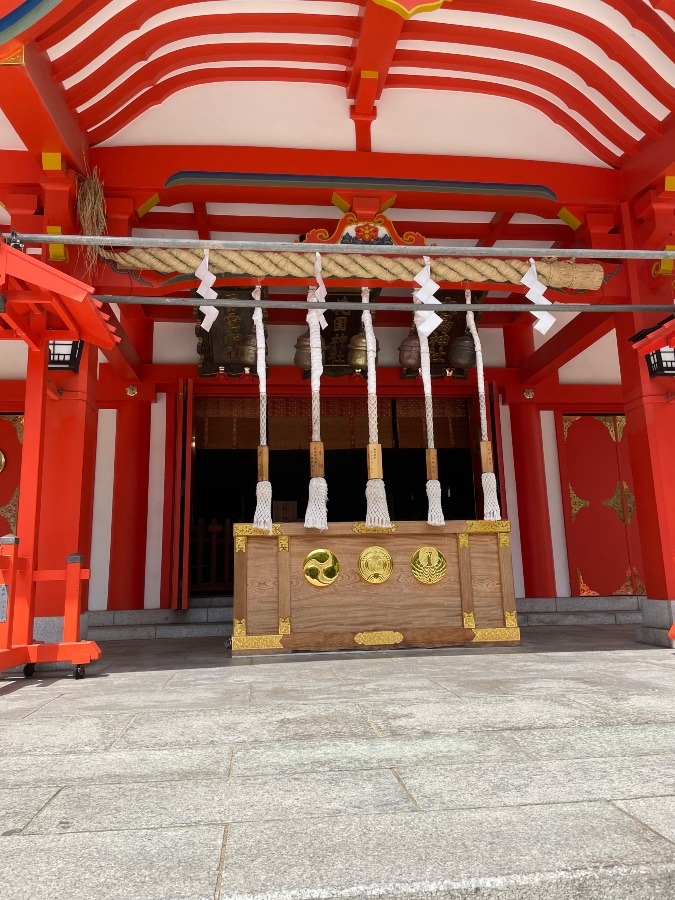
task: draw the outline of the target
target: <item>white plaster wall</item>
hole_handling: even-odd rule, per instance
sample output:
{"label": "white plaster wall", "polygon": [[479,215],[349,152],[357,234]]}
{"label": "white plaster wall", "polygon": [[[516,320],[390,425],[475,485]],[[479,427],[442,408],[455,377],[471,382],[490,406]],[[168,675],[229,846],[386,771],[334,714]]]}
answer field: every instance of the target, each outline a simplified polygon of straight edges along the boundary
{"label": "white plaster wall", "polygon": [[198,361],[197,344],[194,325],[190,323],[156,323],[154,329],[153,352],[153,362],[157,364],[191,364],[196,365]]}
{"label": "white plaster wall", "polygon": [[107,610],[109,575],[115,448],[116,422],[117,410],[99,410],[98,421],[97,450],[95,472],[91,555],[91,577],[89,591],[89,610]]}
{"label": "white plaster wall", "polygon": [[151,406],[151,419],[149,469],[149,484],[147,530],[144,608],[160,608],[160,600],[163,524],[165,466],[166,420],[166,394],[158,394],[157,401]]}
{"label": "white plaster wall", "polygon": [[22,341],[4,340],[0,342],[0,380],[22,380],[26,378],[27,355],[27,345]]}
{"label": "white plaster wall", "polygon": [[512,437],[509,407],[500,402],[501,440],[504,471],[504,478],[509,519],[511,523],[511,546],[513,566],[515,594],[516,598],[524,598],[525,596],[519,523]]}
{"label": "white plaster wall", "polygon": [[559,369],[559,380],[561,384],[620,384],[621,380],[616,332],[613,330]]}
{"label": "white plaster wall", "polygon": [[556,596],[561,597],[571,597],[563,506],[559,469],[559,462],[556,437],[555,416],[554,411],[541,411],[541,425],[543,442],[545,471],[546,476],[556,587]]}

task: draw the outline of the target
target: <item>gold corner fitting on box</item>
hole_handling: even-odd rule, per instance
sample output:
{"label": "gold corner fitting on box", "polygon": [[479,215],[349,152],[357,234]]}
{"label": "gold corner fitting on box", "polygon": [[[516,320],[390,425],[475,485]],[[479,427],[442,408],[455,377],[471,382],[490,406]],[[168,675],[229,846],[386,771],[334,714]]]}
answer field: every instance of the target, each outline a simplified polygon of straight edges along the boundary
{"label": "gold corner fitting on box", "polygon": [[473,629],[474,635],[471,643],[486,642],[520,642],[521,639],[519,627],[505,627],[503,628],[481,629]]}

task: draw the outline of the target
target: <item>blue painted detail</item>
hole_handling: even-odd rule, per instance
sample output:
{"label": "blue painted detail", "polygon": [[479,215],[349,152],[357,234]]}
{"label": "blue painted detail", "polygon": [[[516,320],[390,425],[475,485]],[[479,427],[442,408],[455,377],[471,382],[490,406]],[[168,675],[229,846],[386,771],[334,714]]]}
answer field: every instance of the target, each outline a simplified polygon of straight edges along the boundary
{"label": "blue painted detail", "polygon": [[262,185],[281,187],[325,187],[334,191],[360,189],[402,191],[418,191],[436,193],[475,194],[486,196],[515,196],[539,198],[553,201],[557,200],[556,193],[544,185],[432,180],[422,179],[389,179],[372,177],[314,176],[268,173],[242,173],[197,171],[179,171],[170,176],[165,183],[166,188],[191,185],[205,185],[216,186],[223,185],[253,187]]}
{"label": "blue painted detail", "polygon": [[0,43],[3,43],[15,37],[58,5],[62,0],[26,0],[18,4],[15,8],[0,19]]}

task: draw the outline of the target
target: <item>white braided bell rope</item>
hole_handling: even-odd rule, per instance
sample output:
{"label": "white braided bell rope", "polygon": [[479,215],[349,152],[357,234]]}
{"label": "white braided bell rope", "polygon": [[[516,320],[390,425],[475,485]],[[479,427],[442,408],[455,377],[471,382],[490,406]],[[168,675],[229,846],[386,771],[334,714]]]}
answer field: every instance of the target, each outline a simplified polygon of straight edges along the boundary
{"label": "white braided bell rope", "polygon": [[[320,384],[323,367],[321,344],[321,329],[326,327],[327,323],[323,312],[315,309],[309,310],[306,318],[310,332],[311,391],[312,442],[321,441],[321,423]],[[308,501],[304,524],[306,528],[327,530],[327,484],[324,477],[312,477],[309,482]],[[317,252],[315,264],[315,276],[317,280],[317,288],[310,288],[308,295],[308,300],[324,301],[327,293],[321,274],[321,257]]]}
{"label": "white braided bell rope", "polygon": [[[364,307],[362,314],[362,322],[366,340],[367,368],[368,419],[369,431],[369,444],[379,444],[379,429],[378,418],[376,362],[377,344],[372,321],[372,315],[368,307],[370,292],[369,288],[362,287],[362,300]],[[391,523],[388,508],[385,485],[383,479],[376,478],[367,480],[366,489],[366,526],[371,527],[389,527]]]}
{"label": "white braided bell rope", "polygon": [[[255,306],[253,314],[253,321],[256,338],[256,367],[259,383],[260,447],[267,447],[267,410],[265,340],[262,309]],[[256,506],[253,522],[254,526],[272,533],[273,528],[272,511],[272,485],[267,479],[257,483],[256,492]],[[255,302],[260,302],[261,289],[259,285],[251,292]]]}
{"label": "white braided bell rope", "polygon": [[[474,314],[471,310],[466,312],[466,323],[473,339],[476,355],[476,362],[481,431],[481,441],[488,441],[487,411],[485,393],[484,371],[481,341],[476,327]],[[482,484],[484,499],[484,516],[486,520],[501,520],[501,514],[497,489],[496,478],[494,472],[483,472],[482,477]],[[465,293],[466,304],[471,304],[471,291],[467,289]]]}
{"label": "white braided bell rope", "polygon": [[[415,323],[420,345],[421,372],[424,392],[427,447],[433,451],[435,447],[433,404],[430,365],[430,355],[428,338],[442,321],[434,311],[415,311]],[[434,295],[439,286],[432,280],[430,261],[429,257],[424,257],[425,267],[416,275],[415,280],[421,287],[413,293],[414,302],[423,305],[437,305],[439,302]],[[441,499],[442,494],[440,482],[436,479],[429,479],[426,484],[428,503],[428,524],[436,526],[445,525]]]}

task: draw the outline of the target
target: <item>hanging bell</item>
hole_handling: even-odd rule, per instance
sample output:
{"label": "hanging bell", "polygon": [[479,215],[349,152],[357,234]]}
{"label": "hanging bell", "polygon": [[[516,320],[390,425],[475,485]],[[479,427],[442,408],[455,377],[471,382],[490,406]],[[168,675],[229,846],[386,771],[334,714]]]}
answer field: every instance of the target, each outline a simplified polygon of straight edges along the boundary
{"label": "hanging bell", "polygon": [[454,339],[449,348],[447,355],[446,362],[449,368],[468,369],[475,367],[476,363],[476,355],[474,342],[472,337],[467,331],[463,334]]}
{"label": "hanging bell", "polygon": [[366,333],[362,330],[353,336],[349,341],[347,362],[355,372],[359,372],[364,369],[367,369],[368,363]]}
{"label": "hanging bell", "polygon": [[255,367],[257,362],[257,343],[255,331],[252,331],[249,335],[245,336],[239,343],[237,347],[237,362],[242,365],[248,368]]}
{"label": "hanging bell", "polygon": [[410,369],[419,369],[421,366],[421,358],[419,337],[416,330],[412,330],[404,339],[399,347],[399,363],[403,368]]}
{"label": "hanging bell", "polygon": [[[308,328],[306,331],[299,336],[295,344],[295,348],[294,365],[308,372],[311,368],[311,357],[310,332]],[[322,364],[325,364],[325,340],[321,335],[321,342]]]}

